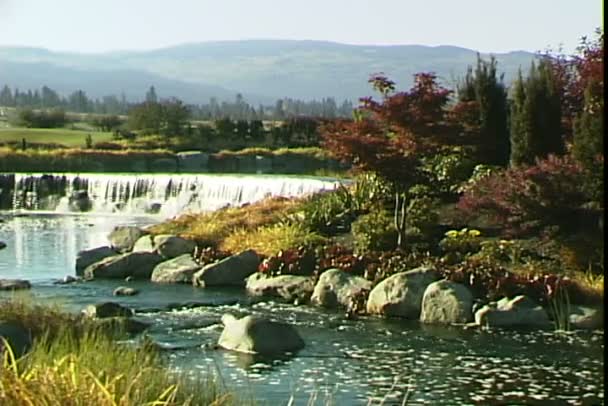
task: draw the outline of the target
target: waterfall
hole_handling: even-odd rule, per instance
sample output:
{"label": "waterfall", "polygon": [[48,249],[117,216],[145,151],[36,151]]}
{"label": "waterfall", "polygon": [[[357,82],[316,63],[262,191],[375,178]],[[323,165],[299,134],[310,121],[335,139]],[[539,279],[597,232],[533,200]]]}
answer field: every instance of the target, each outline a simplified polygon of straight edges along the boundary
{"label": "waterfall", "polygon": [[[307,177],[294,177],[263,175],[164,174],[13,174],[0,176],[0,183],[5,200],[11,202],[10,207],[3,207],[14,210],[47,210],[63,212],[76,211],[91,211],[101,213],[156,214],[166,218],[185,212],[211,211],[226,206],[238,206],[257,201],[269,196],[295,197],[336,188],[341,182],[334,179]],[[8,189],[12,189],[10,199],[6,197]]]}

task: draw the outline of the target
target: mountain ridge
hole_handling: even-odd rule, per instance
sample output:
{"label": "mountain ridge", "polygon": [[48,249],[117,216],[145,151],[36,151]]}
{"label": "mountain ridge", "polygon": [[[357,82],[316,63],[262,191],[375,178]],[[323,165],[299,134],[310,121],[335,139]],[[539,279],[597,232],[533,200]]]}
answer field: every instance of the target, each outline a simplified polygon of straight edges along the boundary
{"label": "mountain ridge", "polygon": [[[360,97],[373,95],[367,81],[371,74],[382,72],[397,82],[399,89],[411,86],[413,74],[424,71],[434,71],[446,86],[452,87],[466,72],[467,67],[476,63],[477,51],[453,45],[426,46],[422,45],[366,45],[344,44],[331,41],[252,39],[246,40],[195,42],[149,50],[133,51],[114,51],[103,53],[68,53],[33,47],[0,47],[0,84],[23,88],[24,78],[7,69],[8,64],[21,64],[20,69],[27,72],[35,63],[48,63],[54,75],[36,74],[38,86],[46,85],[53,88],[53,83],[61,82],[63,77],[71,77],[71,83],[93,95],[103,94],[103,89],[94,85],[94,75],[99,75],[105,84],[112,83],[106,76],[128,71],[134,76],[159,81],[146,86],[154,85],[161,96],[175,96],[189,102],[206,103],[211,96],[225,101],[241,92],[250,103],[266,103],[285,97],[307,100],[333,97],[339,101],[345,99],[355,101]],[[479,53],[486,59],[493,54],[497,60],[499,72],[504,72],[507,84],[515,76],[519,68],[526,69],[536,55],[525,51],[511,51],[507,53]],[[134,80],[132,86],[124,89],[125,93],[143,95],[147,89],[139,80]],[[188,85],[195,90],[188,91]]]}

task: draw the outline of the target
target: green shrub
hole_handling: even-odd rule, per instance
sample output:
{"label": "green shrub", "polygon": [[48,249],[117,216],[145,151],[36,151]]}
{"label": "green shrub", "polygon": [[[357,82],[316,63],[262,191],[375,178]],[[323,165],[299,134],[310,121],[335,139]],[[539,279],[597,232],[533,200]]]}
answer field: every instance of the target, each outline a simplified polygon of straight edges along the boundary
{"label": "green shrub", "polygon": [[394,219],[392,213],[380,208],[377,208],[369,213],[361,216],[352,223],[352,232],[354,239],[354,245],[357,253],[363,253],[371,251],[384,251],[396,249],[397,236],[397,232],[394,225]]}
{"label": "green shrub", "polygon": [[433,185],[439,193],[456,193],[462,183],[468,180],[471,176],[474,170],[474,162],[463,152],[459,151],[455,151],[447,154],[439,154],[427,160],[424,165],[425,169],[430,175]]}
{"label": "green shrub", "polygon": [[406,211],[406,229],[408,238],[414,238],[418,240],[428,240],[431,236],[438,222],[438,214],[439,200],[432,196],[430,188],[424,185],[415,185],[408,191],[410,198]]}

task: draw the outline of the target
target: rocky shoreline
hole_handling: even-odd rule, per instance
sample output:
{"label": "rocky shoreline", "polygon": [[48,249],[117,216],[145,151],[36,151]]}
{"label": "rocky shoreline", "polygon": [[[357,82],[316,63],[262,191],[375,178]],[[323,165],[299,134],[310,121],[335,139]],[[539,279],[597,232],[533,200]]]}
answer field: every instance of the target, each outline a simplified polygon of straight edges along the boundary
{"label": "rocky shoreline", "polygon": [[[270,276],[258,270],[262,259],[252,250],[246,250],[212,263],[200,263],[196,255],[196,246],[193,241],[174,235],[151,235],[145,229],[129,226],[119,226],[108,235],[109,245],[78,252],[75,265],[76,277],[69,275],[55,283],[61,284],[102,279],[124,279],[127,285],[116,288],[112,294],[116,296],[137,295],[138,291],[128,286],[130,280],[147,280],[153,283],[170,284],[190,284],[203,289],[207,287],[242,287],[255,301],[276,300],[297,305],[309,305],[344,313],[345,318],[365,316],[414,320],[430,325],[458,326],[462,328],[603,329],[603,309],[569,304],[561,309],[543,307],[527,296],[504,297],[494,302],[481,303],[465,285],[443,279],[437,270],[429,266],[422,266],[392,275],[373,286],[371,281],[336,268],[325,269],[316,279],[312,276],[290,275]],[[229,314],[222,321],[225,327],[217,346],[227,349],[250,353],[274,351],[295,351],[304,346],[304,342],[292,326],[270,320],[245,317],[239,320]],[[110,301],[89,306],[82,311],[85,316],[105,320],[114,328],[118,323],[130,333],[140,333],[148,326],[131,318],[133,311]],[[0,290],[18,290],[32,288],[28,281],[0,279]],[[279,345],[267,345],[276,342],[278,333],[285,340]]]}

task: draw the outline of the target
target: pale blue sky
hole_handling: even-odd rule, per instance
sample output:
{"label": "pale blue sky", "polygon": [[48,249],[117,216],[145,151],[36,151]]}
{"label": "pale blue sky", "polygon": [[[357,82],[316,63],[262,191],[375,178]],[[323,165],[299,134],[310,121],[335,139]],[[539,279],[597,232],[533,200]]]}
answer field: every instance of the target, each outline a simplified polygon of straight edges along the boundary
{"label": "pale blue sky", "polygon": [[573,51],[581,36],[592,34],[595,27],[602,26],[602,0],[309,0],[305,1],[283,0],[0,0],[0,45],[26,45],[65,51],[94,52],[128,49],[151,49],[189,42],[248,39],[313,39],[355,44],[397,44],[456,45],[484,52],[504,52],[514,50],[534,51],[562,45],[566,51]]}

